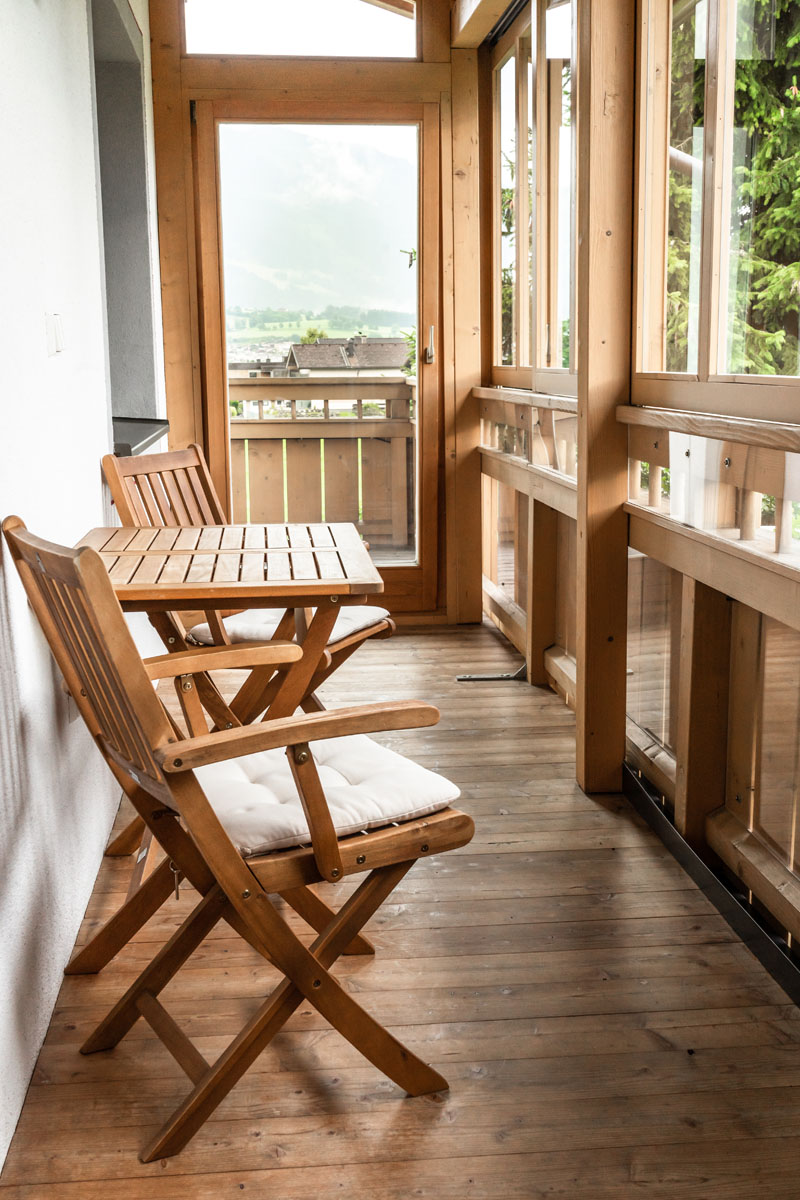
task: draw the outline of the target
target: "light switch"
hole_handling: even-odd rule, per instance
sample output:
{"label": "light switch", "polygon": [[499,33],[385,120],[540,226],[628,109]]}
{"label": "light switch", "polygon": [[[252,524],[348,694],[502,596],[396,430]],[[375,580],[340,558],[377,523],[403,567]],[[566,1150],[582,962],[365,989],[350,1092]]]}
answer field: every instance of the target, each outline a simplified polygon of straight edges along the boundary
{"label": "light switch", "polygon": [[45,313],[47,353],[49,357],[64,351],[65,346],[63,326],[61,314],[57,313]]}

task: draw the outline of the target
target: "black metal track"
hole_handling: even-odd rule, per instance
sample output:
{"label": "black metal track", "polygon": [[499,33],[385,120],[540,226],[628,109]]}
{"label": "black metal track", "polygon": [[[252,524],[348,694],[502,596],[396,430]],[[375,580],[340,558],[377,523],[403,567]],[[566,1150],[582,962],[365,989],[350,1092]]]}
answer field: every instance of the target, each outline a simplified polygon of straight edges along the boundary
{"label": "black metal track", "polygon": [[658,835],[663,843],[737,934],[796,1005],[800,1005],[800,970],[785,939],[774,929],[768,928],[768,919],[755,911],[746,894],[734,892],[725,879],[700,858],[679,833],[662,807],[658,796],[634,770],[626,765],[623,769],[623,790],[635,809]]}

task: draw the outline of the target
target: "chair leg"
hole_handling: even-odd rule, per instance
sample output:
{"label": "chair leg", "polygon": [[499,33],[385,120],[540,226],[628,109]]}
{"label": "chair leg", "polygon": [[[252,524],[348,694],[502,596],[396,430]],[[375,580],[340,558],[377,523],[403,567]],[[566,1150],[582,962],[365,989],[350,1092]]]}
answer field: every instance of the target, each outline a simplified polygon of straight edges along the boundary
{"label": "chair leg", "polygon": [[90,940],[75,954],[65,970],[67,975],[98,973],[117,954],[161,906],[173,890],[174,880],[168,861],[164,859],[138,889]]}
{"label": "chair leg", "polygon": [[105,856],[112,857],[121,857],[130,855],[138,849],[145,829],[145,824],[141,817],[136,816],[111,841],[105,851]]}
{"label": "chair leg", "polygon": [[220,888],[215,885],[202,899],[149,965],[140,975],[80,1049],[82,1055],[112,1048],[123,1038],[140,1016],[138,1001],[145,992],[154,998],[162,990],[222,917],[230,902]]}
{"label": "chair leg", "polygon": [[[281,892],[281,896],[292,909],[312,928],[321,934],[337,914],[310,887],[305,886]],[[375,955],[375,949],[372,943],[359,933],[343,951],[343,955]]]}
{"label": "chair leg", "polygon": [[[327,971],[389,895],[414,861],[377,869],[368,876],[307,952],[270,905],[271,917],[263,904],[258,907],[268,926],[283,925],[282,941],[292,942],[301,957],[311,960],[312,971],[300,990],[289,974],[224,1052],[141,1155],[143,1163],[179,1153],[278,1032],[303,1000],[309,1000],[358,1050],[412,1095],[447,1089],[447,1082],[440,1074],[421,1061],[369,1015],[335,981]],[[287,964],[279,964],[284,971]]]}

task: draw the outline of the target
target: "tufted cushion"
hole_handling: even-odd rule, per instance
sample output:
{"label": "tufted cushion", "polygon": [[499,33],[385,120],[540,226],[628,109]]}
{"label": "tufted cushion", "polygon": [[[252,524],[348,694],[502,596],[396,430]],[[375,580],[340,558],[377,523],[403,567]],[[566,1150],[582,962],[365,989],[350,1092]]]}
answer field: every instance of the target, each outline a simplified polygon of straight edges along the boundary
{"label": "tufted cushion", "polygon": [[[283,614],[283,610],[269,609],[251,609],[227,618],[223,622],[232,643],[252,641],[267,641],[273,637]],[[338,615],[328,644],[332,645],[336,641],[367,628],[389,617],[388,610],[375,606],[343,606]],[[194,640],[206,645],[214,644],[209,625],[205,623],[196,626],[189,632]]]}
{"label": "tufted cushion", "polygon": [[[337,833],[342,836],[428,815],[446,807],[459,797],[459,789],[445,778],[418,765],[362,734],[312,742],[311,748]],[[196,773],[214,810],[240,853],[245,857],[311,842],[308,826],[284,749],[273,749],[198,768]]]}

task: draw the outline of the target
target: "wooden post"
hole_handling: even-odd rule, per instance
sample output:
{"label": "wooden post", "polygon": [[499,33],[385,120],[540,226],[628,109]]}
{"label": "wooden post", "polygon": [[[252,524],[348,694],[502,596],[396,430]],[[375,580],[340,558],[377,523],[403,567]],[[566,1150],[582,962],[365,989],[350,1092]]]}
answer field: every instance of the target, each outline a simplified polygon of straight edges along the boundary
{"label": "wooden post", "polygon": [[182,95],[181,74],[182,34],[181,6],[161,0],[150,0],[150,24],[152,51],[154,125],[164,357],[170,448],[180,448],[192,442],[203,442],[203,419],[199,357],[193,223],[192,218],[192,171],[189,103]]}
{"label": "wooden post", "polygon": [[694,848],[699,849],[705,845],[705,821],[710,812],[725,804],[731,643],[731,603],[725,595],[687,576],[683,581],[679,686],[679,706],[676,764],[675,822],[679,831]]}
{"label": "wooden post", "polygon": [[[481,620],[482,602],[480,547],[480,419],[477,401],[471,395],[472,387],[481,384],[480,239],[478,104],[478,67],[476,50],[452,51],[452,89],[451,186],[443,186],[443,197],[452,196],[452,257],[449,265],[446,245],[444,280],[446,293],[452,287],[451,297],[445,296],[445,311],[452,321],[452,358],[445,366],[445,417],[447,509],[447,610],[450,621],[473,622]],[[443,172],[443,184],[448,183],[446,168]]]}
{"label": "wooden post", "polygon": [[615,406],[630,401],[633,214],[634,0],[609,0],[601,6],[588,0],[578,0],[578,220],[579,232],[577,321],[579,446],[577,596],[577,774],[580,785],[590,793],[620,790],[625,749],[627,520],[622,507],[627,499],[628,464],[626,430],[615,418]]}
{"label": "wooden post", "polygon": [[748,829],[752,828],[759,735],[759,713],[761,706],[763,675],[762,615],[754,609],[735,601],[732,606],[730,686],[729,690],[728,739],[726,806]]}
{"label": "wooden post", "polygon": [[528,549],[528,569],[526,649],[528,680],[531,684],[545,685],[549,682],[544,660],[545,651],[556,642],[556,607],[558,572],[558,512],[542,503],[531,499],[529,522],[531,533]]}

